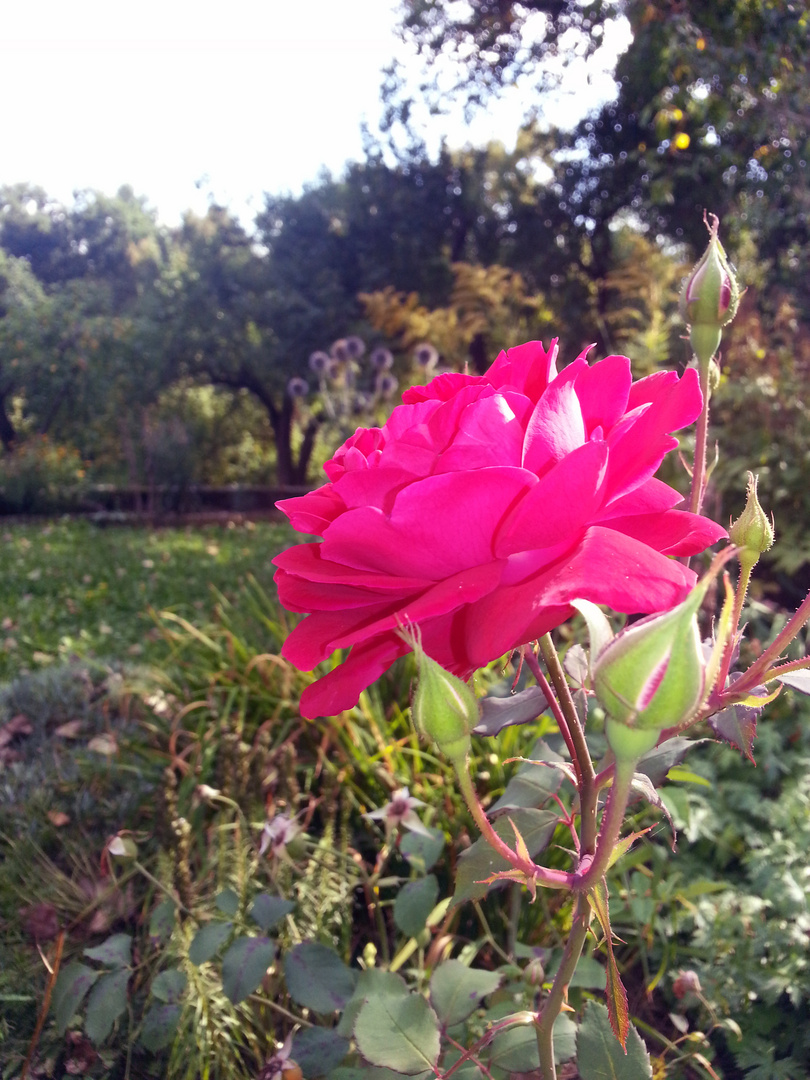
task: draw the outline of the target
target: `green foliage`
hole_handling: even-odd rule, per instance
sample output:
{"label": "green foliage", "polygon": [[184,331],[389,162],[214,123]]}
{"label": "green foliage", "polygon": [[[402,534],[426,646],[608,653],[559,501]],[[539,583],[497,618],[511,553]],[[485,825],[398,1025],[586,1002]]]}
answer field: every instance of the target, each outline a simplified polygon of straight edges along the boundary
{"label": "green foliage", "polygon": [[[64,957],[37,1055],[42,1067],[86,1041],[90,1076],[119,1076],[130,1059],[132,1074],[191,1080],[204,1073],[239,1080],[259,1072],[298,1022],[290,1054],[314,1077],[423,1075],[428,1068],[451,1069],[461,1053],[445,1036],[471,1052],[453,1076],[499,1079],[537,1067],[537,1038],[528,1018],[558,965],[571,910],[552,892],[517,912],[517,885],[481,884],[497,867],[489,860],[476,869],[478,834],[452,785],[448,769],[421,746],[407,723],[409,664],[398,665],[341,718],[302,724],[295,703],[307,675],[293,672],[277,655],[285,630],[274,602],[254,583],[231,582],[207,616],[178,594],[183,615],[165,614],[150,657],[163,672],[159,686],[129,679],[129,708],[120,675],[95,663],[45,667],[0,689],[0,725],[25,712],[35,731],[14,737],[24,759],[3,775],[8,828],[0,864],[0,914],[5,926],[0,982],[12,1073],[25,1058],[47,976],[30,940],[44,926],[67,929]],[[683,839],[676,859],[663,842],[643,840],[611,872],[614,950],[629,992],[631,1014],[657,1051],[656,1076],[704,1076],[697,1053],[721,1076],[734,1077],[733,1065],[789,1076],[807,1071],[807,877],[804,868],[810,751],[803,709],[785,694],[756,741],[757,770],[727,747],[713,747],[672,775],[663,795]],[[549,864],[562,863],[570,837],[559,821],[572,796],[553,723],[544,717],[530,731],[543,741],[526,745],[527,728],[507,727],[494,740],[474,740],[472,757],[499,834],[512,845],[516,823],[530,850],[546,849]],[[602,1008],[604,955],[585,956],[569,983],[570,1016],[561,1016],[554,1034],[558,1062],[577,1056],[582,1076],[609,1076],[616,1064],[649,1076],[644,1047],[631,1029],[628,1058],[618,1057]],[[419,813],[432,832],[389,837],[363,816],[406,782],[427,806]],[[61,525],[51,532],[16,528],[7,542],[17,557],[47,556],[40,544],[74,541],[77,575],[87,530]],[[184,533],[160,534],[172,558],[183,556],[195,591],[217,563]],[[259,528],[218,533],[225,572],[245,547],[265,553],[281,533]],[[266,821],[282,813],[302,828],[282,849],[259,853]],[[682,967],[699,974],[701,997],[675,998],[673,980]],[[683,741],[647,764],[658,780],[683,758]],[[458,888],[475,890],[475,903],[449,905],[453,874]],[[512,683],[495,665],[483,678],[508,693]],[[81,739],[54,736],[55,728],[81,719]],[[750,614],[759,638],[772,632],[756,604]],[[116,747],[111,754],[90,751],[89,740],[102,736]],[[639,808],[635,829],[656,820]],[[54,825],[50,811],[66,812],[70,822]],[[686,1042],[668,1012],[692,1032]],[[54,934],[39,943],[52,958]],[[529,758],[505,769],[504,757]]]}
{"label": "green foliage", "polygon": [[0,679],[19,672],[42,669],[52,662],[76,655],[90,657],[112,655],[145,664],[165,655],[150,609],[170,610],[179,617],[194,617],[206,604],[212,587],[219,589],[223,597],[234,597],[250,572],[266,588],[274,572],[269,559],[287,544],[290,533],[286,526],[263,523],[223,528],[147,530],[118,527],[103,529],[84,521],[74,523],[58,522],[45,525],[8,525],[0,531],[3,553],[3,572],[0,578],[0,620],[3,624],[0,655]]}
{"label": "green foliage", "polygon": [[651,1080],[652,1072],[648,1055],[640,1037],[635,1029],[630,1032],[627,1051],[623,1051],[612,1031],[607,1009],[599,1003],[589,1002],[586,1007],[582,1022],[577,1032],[577,1067],[582,1080]]}
{"label": "green foliage", "polygon": [[77,452],[69,447],[55,445],[43,436],[25,442],[12,452],[4,452],[0,458],[0,514],[53,514],[78,509],[87,491],[86,469]]}

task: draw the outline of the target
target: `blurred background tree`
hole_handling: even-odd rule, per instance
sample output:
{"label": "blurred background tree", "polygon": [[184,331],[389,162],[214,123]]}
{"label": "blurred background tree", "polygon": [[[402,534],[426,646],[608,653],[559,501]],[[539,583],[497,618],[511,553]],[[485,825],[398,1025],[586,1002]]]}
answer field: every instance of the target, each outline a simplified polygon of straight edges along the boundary
{"label": "blurred background tree", "polygon": [[[324,175],[297,196],[267,194],[251,226],[217,204],[174,229],[160,225],[144,200],[125,187],[112,197],[85,190],[64,206],[30,184],[0,189],[0,441],[7,456],[28,436],[45,434],[79,452],[95,477],[161,484],[183,467],[184,483],[274,479],[286,485],[308,482],[310,461],[323,459],[334,434],[316,394],[304,409],[300,379],[315,386],[308,358],[336,339],[358,334],[368,345],[392,348],[396,378],[413,378],[411,351],[422,340],[435,344],[442,364],[482,371],[502,346],[526,337],[560,335],[566,361],[586,346],[632,354],[639,373],[689,359],[674,304],[683,266],[704,246],[703,208],[721,215],[725,245],[736,257],[749,291],[733,332],[735,370],[753,393],[765,370],[777,389],[799,386],[810,357],[808,279],[808,11],[791,0],[624,0],[583,4],[570,0],[487,0],[474,6],[441,0],[401,0],[398,30],[426,60],[426,80],[412,91],[392,65],[382,89],[380,132],[366,133],[365,157],[336,178]],[[501,143],[428,153],[415,118],[419,101],[440,112],[453,99],[473,114],[517,80],[526,96],[526,118],[511,148]],[[616,98],[566,132],[554,127],[554,103],[567,67],[598,51],[618,19],[628,20],[630,44],[615,63]],[[768,439],[756,450],[763,467],[778,469],[787,452],[771,416]],[[716,417],[729,423],[746,408],[737,384],[734,401],[718,393]],[[790,415],[792,445],[802,445],[805,421]]]}

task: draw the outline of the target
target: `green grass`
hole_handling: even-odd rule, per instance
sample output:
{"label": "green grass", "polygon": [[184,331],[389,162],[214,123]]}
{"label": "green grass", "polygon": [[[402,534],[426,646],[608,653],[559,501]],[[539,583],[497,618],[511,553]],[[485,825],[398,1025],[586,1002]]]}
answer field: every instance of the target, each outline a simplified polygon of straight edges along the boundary
{"label": "green grass", "polygon": [[272,557],[298,537],[286,524],[266,523],[155,530],[118,527],[102,529],[87,522],[60,521],[44,524],[0,525],[0,682],[72,656],[151,662],[164,655],[150,610],[168,609],[196,622],[213,607],[212,588],[235,600],[249,573],[265,588],[269,587],[273,576]]}

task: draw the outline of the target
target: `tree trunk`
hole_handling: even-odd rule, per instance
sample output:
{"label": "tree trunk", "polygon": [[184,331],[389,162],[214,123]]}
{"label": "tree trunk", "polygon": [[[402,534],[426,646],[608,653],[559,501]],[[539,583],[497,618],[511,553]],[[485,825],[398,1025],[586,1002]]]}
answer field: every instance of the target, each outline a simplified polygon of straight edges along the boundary
{"label": "tree trunk", "polygon": [[484,375],[488,369],[487,350],[485,336],[483,333],[477,333],[470,343],[468,351],[476,374],[480,375]]}
{"label": "tree trunk", "polygon": [[0,441],[6,453],[12,453],[16,438],[16,432],[7,411],[6,406],[5,395],[0,395]]}
{"label": "tree trunk", "polygon": [[306,485],[308,469],[314,448],[318,430],[321,422],[321,416],[312,416],[305,429],[302,444],[299,451],[298,461],[295,469],[296,481],[299,485]]}

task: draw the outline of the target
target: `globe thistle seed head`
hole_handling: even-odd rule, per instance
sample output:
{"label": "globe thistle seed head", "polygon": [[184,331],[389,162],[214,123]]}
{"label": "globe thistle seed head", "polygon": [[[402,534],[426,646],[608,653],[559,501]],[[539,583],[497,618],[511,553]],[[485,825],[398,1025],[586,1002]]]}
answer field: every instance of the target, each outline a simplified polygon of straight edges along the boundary
{"label": "globe thistle seed head", "polygon": [[329,354],[322,350],[312,352],[309,358],[308,365],[311,371],[320,375],[325,373],[330,362],[330,358]]}
{"label": "globe thistle seed head", "polygon": [[416,346],[414,350],[414,358],[419,367],[425,369],[430,369],[434,367],[438,360],[438,352],[432,344],[424,342]]}
{"label": "globe thistle seed head", "polygon": [[309,385],[303,378],[297,377],[292,377],[287,384],[287,389],[288,395],[292,398],[301,398],[306,397],[309,391]]}
{"label": "globe thistle seed head", "polygon": [[345,362],[351,358],[351,354],[349,348],[348,343],[346,339],[338,339],[330,346],[330,352],[333,359],[341,363]]}
{"label": "globe thistle seed head", "polygon": [[390,370],[393,366],[394,360],[393,356],[389,349],[382,347],[378,347],[373,350],[370,356],[370,361],[373,368],[378,371],[382,372]]}
{"label": "globe thistle seed head", "polygon": [[352,359],[359,359],[364,355],[366,347],[363,339],[356,335],[352,335],[345,340],[346,347],[348,351],[349,355]]}
{"label": "globe thistle seed head", "polygon": [[395,394],[398,387],[398,381],[393,375],[387,374],[383,374],[377,378],[377,391],[385,400],[389,399]]}

